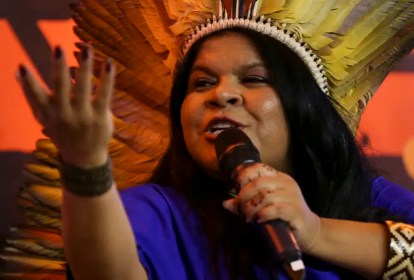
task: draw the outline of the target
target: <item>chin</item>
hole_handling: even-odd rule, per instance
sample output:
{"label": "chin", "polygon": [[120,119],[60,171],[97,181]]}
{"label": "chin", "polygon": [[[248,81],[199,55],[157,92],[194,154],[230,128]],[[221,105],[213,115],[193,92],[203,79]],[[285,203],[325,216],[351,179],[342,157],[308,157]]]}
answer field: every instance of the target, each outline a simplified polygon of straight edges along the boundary
{"label": "chin", "polygon": [[219,166],[217,159],[214,156],[214,159],[212,159],[205,161],[200,161],[196,159],[195,160],[196,162],[207,175],[217,180],[224,181],[225,181],[226,178],[225,178],[220,169]]}

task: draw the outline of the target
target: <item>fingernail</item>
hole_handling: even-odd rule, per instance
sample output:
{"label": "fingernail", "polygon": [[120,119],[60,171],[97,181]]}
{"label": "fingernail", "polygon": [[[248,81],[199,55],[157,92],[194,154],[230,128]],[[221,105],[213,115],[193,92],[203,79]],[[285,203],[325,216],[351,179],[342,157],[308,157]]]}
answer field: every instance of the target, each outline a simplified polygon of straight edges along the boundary
{"label": "fingernail", "polygon": [[21,64],[19,66],[19,73],[22,78],[25,78],[27,74],[27,70],[25,66]]}
{"label": "fingernail", "polygon": [[54,55],[56,59],[58,59],[62,57],[62,50],[60,46],[56,46],[54,50]]}
{"label": "fingernail", "polygon": [[106,62],[105,70],[107,73],[111,72],[112,66],[112,61],[109,57]]}
{"label": "fingernail", "polygon": [[83,61],[86,61],[87,60],[89,55],[88,52],[88,47],[82,47],[81,52],[81,56]]}

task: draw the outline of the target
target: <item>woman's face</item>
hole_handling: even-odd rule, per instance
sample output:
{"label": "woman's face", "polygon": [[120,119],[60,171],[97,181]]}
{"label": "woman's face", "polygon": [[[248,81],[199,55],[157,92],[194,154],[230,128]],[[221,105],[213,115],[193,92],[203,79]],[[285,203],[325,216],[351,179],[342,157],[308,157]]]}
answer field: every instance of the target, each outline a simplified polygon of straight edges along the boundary
{"label": "woman's face", "polygon": [[193,159],[210,175],[219,178],[220,174],[214,145],[217,135],[223,130],[229,127],[236,127],[245,132],[259,151],[263,162],[279,170],[287,172],[289,168],[288,151],[289,135],[281,103],[276,92],[268,83],[268,73],[259,55],[249,40],[240,34],[231,33],[225,35],[208,39],[203,44],[190,73],[187,94],[181,108],[181,121],[185,142],[188,150]]}

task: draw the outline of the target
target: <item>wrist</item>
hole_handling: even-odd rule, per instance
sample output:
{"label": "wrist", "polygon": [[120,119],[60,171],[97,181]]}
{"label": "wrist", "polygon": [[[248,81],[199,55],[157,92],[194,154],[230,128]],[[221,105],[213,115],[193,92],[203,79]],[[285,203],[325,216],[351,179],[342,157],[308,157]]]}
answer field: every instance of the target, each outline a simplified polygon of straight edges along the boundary
{"label": "wrist", "polygon": [[314,233],[311,238],[307,241],[306,245],[302,246],[301,248],[303,252],[309,255],[313,255],[314,253],[315,248],[318,248],[319,244],[324,243],[323,238],[323,231],[325,226],[324,225],[326,219],[322,218],[315,214],[314,231]]}
{"label": "wrist", "polygon": [[104,152],[91,154],[86,154],[79,156],[80,155],[68,154],[59,154],[59,158],[61,162],[62,163],[70,165],[78,168],[87,170],[88,169],[92,169],[97,168],[104,165],[108,160],[109,156],[107,151]]}
{"label": "wrist", "polygon": [[112,187],[113,181],[111,160],[108,156],[106,162],[102,165],[91,168],[82,168],[75,166],[60,159],[60,167],[61,181],[64,188],[68,191],[74,194],[87,197],[96,196],[100,195],[106,192]]}

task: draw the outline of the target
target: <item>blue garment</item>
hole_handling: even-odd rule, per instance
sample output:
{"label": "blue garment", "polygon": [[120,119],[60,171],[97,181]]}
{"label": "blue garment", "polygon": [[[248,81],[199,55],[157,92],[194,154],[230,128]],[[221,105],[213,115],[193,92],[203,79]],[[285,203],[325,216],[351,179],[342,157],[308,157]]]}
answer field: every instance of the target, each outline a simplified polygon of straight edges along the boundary
{"label": "blue garment", "polygon": [[[133,230],[138,248],[139,258],[147,273],[150,280],[210,280],[215,278],[211,272],[210,259],[210,246],[202,228],[201,222],[197,214],[189,205],[188,201],[173,189],[168,187],[163,187],[153,184],[148,184],[138,187],[130,188],[121,192],[121,196]],[[372,192],[372,205],[377,207],[386,208],[392,214],[409,216],[410,223],[414,223],[414,194],[408,190],[395,184],[386,181],[382,176],[373,181]],[[306,280],[328,280],[341,279],[339,269],[329,263],[318,261],[306,266]],[[271,279],[267,271],[258,266],[253,268],[258,279],[263,280]],[[219,279],[228,279],[227,271],[223,260],[218,268]],[[282,272],[279,279],[289,279]]]}
{"label": "blue garment", "polygon": [[388,181],[382,177],[379,177],[373,182],[371,194],[372,202],[372,206],[386,209],[389,213],[404,217],[407,217],[408,221],[407,222],[414,225],[414,193],[394,183]]}

